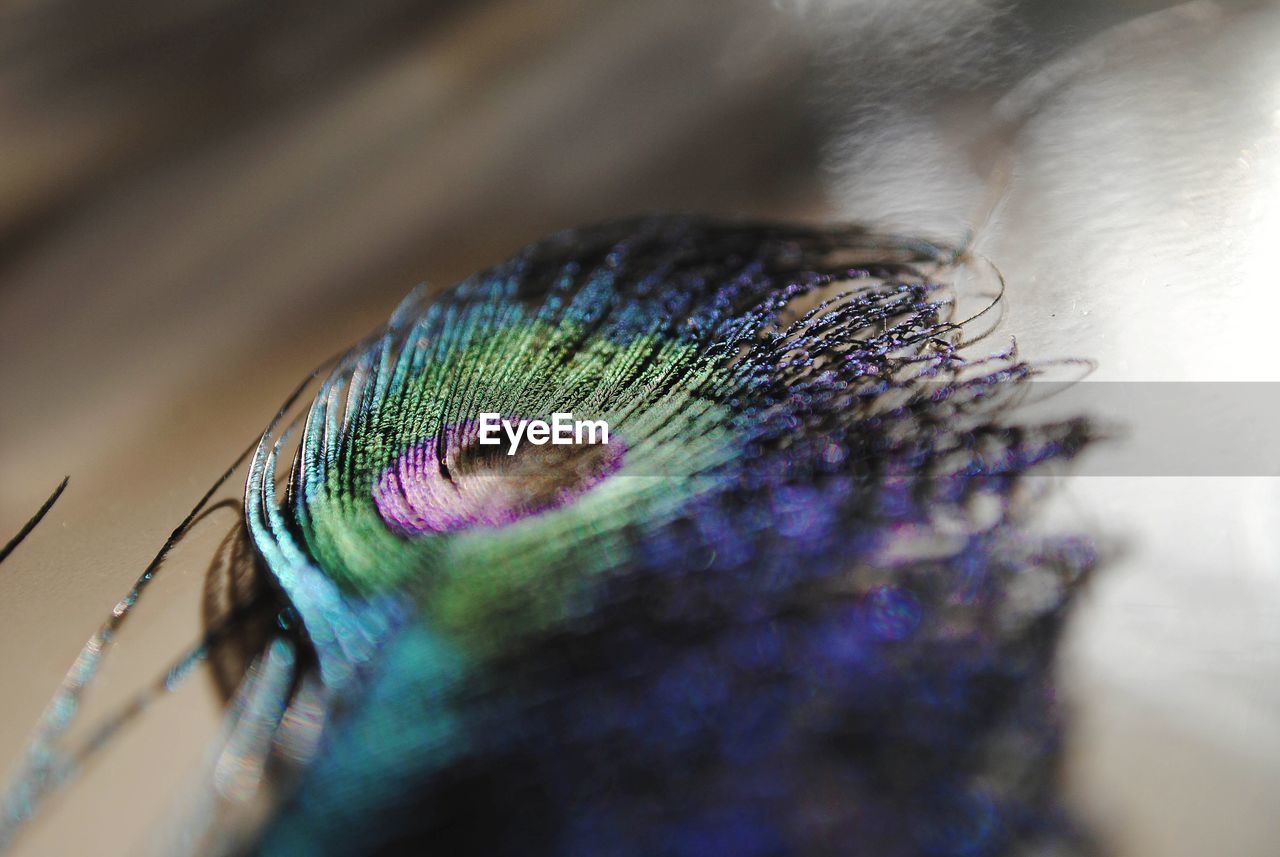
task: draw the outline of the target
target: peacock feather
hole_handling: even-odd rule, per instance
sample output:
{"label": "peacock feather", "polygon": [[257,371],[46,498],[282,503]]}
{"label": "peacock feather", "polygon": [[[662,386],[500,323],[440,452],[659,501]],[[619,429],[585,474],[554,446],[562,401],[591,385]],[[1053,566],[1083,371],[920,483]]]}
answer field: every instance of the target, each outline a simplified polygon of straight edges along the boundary
{"label": "peacock feather", "polygon": [[[251,454],[244,500],[245,549],[271,586],[273,626],[235,696],[209,772],[212,797],[185,820],[173,849],[192,853],[678,855],[868,854],[874,857],[1070,853],[1086,849],[1053,797],[1059,726],[1049,669],[1064,611],[1093,558],[1085,541],[1032,534],[1025,521],[1039,491],[1026,477],[1072,457],[1092,436],[1087,422],[1027,423],[1014,409],[1038,370],[1010,349],[976,356],[950,282],[973,258],[954,250],[851,228],[788,227],[657,217],[560,233],[439,295],[412,293],[382,329],[317,375],[309,407],[282,410]],[[76,765],[58,746],[112,636],[164,559],[168,543],[87,647],[47,711],[5,805],[0,847]],[[525,428],[560,414],[608,428],[586,442],[486,444],[487,419]],[[168,688],[239,626],[223,623],[164,679]],[[170,539],[184,536],[212,491]]]}
{"label": "peacock feather", "polygon": [[[381,333],[349,353],[319,386],[286,469],[286,430],[268,430],[254,459],[246,495],[247,522],[258,553],[295,615],[330,694],[324,738],[299,787],[257,842],[263,853],[372,853],[416,847],[490,854],[992,854],[1035,849],[1064,835],[1049,798],[1055,721],[1046,675],[1061,606],[1090,559],[1079,543],[1030,539],[1015,526],[1020,477],[1049,460],[1070,457],[1088,437],[1086,424],[1014,425],[1005,412],[1035,370],[1010,352],[967,361],[945,276],[956,254],[919,242],[873,236],[857,230],[750,226],[681,218],[656,218],[558,234],[433,300],[413,294]],[[608,423],[608,443],[500,449],[478,443],[483,412],[515,422],[566,413]],[[1013,597],[1030,584],[1038,598]]]}

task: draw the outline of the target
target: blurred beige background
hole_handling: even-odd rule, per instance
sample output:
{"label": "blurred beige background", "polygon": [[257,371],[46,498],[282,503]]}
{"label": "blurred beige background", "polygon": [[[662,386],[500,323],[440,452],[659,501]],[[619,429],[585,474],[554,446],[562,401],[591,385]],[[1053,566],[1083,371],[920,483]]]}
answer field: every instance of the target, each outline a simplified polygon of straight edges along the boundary
{"label": "blurred beige background", "polygon": [[[1280,12],[1270,3],[1197,4],[1152,18],[1160,2],[993,3],[980,0],[607,1],[259,4],[236,0],[134,1],[113,7],[33,0],[0,10],[0,538],[15,531],[65,473],[72,484],[48,520],[0,570],[0,769],[8,773],[43,705],[82,644],[210,481],[255,437],[283,397],[312,366],[376,326],[415,282],[444,285],[559,227],[650,210],[692,210],[786,218],[843,218],[957,239],[978,227],[978,247],[999,264],[1011,283],[1002,327],[1031,357],[1089,356],[1109,380],[1280,380],[1270,346],[1277,301],[1271,250],[1280,234]],[[1074,620],[1061,671],[1074,722],[1067,776],[1071,795],[1118,855],[1273,855],[1280,846],[1280,490],[1275,479],[1110,478],[1063,479],[1050,519],[1105,534],[1120,546]],[[217,727],[220,698],[205,674],[151,708],[25,832],[16,853],[138,853],[181,801]],[[234,518],[225,511],[179,550],[125,633],[89,701],[85,721],[112,709],[199,635],[199,600],[210,555]],[[1189,353],[1182,344],[1207,337],[1219,345]]]}

